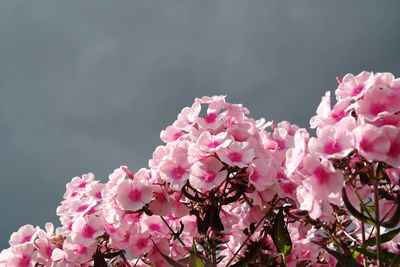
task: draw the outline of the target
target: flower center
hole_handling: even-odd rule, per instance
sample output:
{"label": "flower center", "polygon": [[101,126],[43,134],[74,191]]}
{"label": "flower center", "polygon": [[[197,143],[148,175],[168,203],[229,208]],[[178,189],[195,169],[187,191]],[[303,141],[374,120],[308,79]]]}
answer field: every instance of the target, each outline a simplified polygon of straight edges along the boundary
{"label": "flower center", "polygon": [[185,172],[185,169],[180,166],[178,166],[174,168],[171,171],[171,175],[174,180],[180,180]]}
{"label": "flower center", "polygon": [[229,159],[233,162],[240,162],[242,161],[242,157],[241,153],[237,152],[232,152],[228,154]]}
{"label": "flower center", "polygon": [[215,173],[214,173],[210,171],[205,171],[202,177],[202,180],[207,183],[210,183],[214,181],[216,177]]}
{"label": "flower center", "polygon": [[141,195],[141,193],[138,189],[134,188],[136,189],[131,190],[129,194],[129,198],[132,202],[136,202],[140,201],[142,193]]}
{"label": "flower center", "polygon": [[92,238],[95,232],[96,232],[94,228],[93,227],[89,225],[85,225],[85,226],[82,231],[82,236],[86,238]]}
{"label": "flower center", "polygon": [[327,143],[324,148],[324,152],[328,154],[332,154],[340,152],[342,148],[341,147],[340,143],[336,141],[332,141],[332,142]]}

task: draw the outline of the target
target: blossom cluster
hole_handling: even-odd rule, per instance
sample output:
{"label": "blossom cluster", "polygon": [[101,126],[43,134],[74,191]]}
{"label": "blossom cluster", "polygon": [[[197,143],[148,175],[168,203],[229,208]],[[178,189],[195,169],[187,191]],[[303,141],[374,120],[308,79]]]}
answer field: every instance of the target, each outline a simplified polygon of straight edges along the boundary
{"label": "blossom cluster", "polygon": [[311,218],[331,217],[333,207],[329,204],[342,205],[342,189],[345,183],[342,171],[344,166],[339,166],[340,160],[348,158],[350,162],[345,166],[353,170],[361,165],[366,168],[372,162],[381,162],[387,165],[386,171],[394,175],[390,176],[394,185],[398,184],[398,175],[400,164],[400,79],[395,79],[391,73],[378,73],[362,72],[357,75],[348,74],[341,79],[338,78],[339,85],[335,92],[337,101],[332,108],[330,92],[326,93],[318,107],[316,116],[312,117],[310,123],[312,128],[316,128],[316,137],[309,137],[309,133],[304,129],[299,129],[295,134],[295,146],[289,149],[286,160],[286,175],[297,184],[297,198],[301,204],[300,208],[309,211]]}
{"label": "blossom cluster", "polygon": [[[351,247],[365,243],[365,234],[379,235],[379,229],[393,228],[397,225],[396,214],[400,217],[399,173],[400,169],[400,81],[391,74],[363,72],[355,76],[350,74],[338,79],[336,102],[332,108],[330,92],[325,94],[315,116],[310,119],[311,128],[316,128],[316,136],[312,137],[308,131],[286,121],[278,123],[250,118],[248,109],[239,104],[227,103],[224,96],[196,98],[192,106],[183,108],[175,121],[160,133],[164,145],[157,146],[146,168],[133,172],[125,165],[111,172],[106,183],[97,181],[92,173],[73,178],[67,185],[63,200],[57,210],[62,226],[56,228],[48,222],[44,230],[27,224],[11,235],[8,248],[0,252],[0,266],[185,266],[197,261],[210,266],[242,266],[246,264],[260,266],[285,264],[289,266],[334,266],[338,259],[331,250],[348,252],[346,247],[338,247],[339,243]],[[389,253],[400,253],[400,238],[396,236],[381,247]],[[379,211],[374,215],[364,215],[371,202]],[[359,253],[354,258],[357,262],[371,260]],[[372,227],[364,227],[364,221],[373,221],[378,232]]]}

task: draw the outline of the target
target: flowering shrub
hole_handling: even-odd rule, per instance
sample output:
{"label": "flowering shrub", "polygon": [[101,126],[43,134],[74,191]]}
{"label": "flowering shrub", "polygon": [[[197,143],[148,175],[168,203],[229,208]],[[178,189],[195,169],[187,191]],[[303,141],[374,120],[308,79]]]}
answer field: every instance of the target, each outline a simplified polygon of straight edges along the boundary
{"label": "flowering shrub", "polygon": [[338,80],[335,103],[332,107],[329,91],[325,94],[315,116],[310,119],[311,127],[316,129],[316,137],[311,137],[307,130],[285,121],[277,124],[248,117],[249,112],[243,105],[226,103],[223,96],[205,97],[195,100],[193,105],[182,110],[174,123],[161,132],[161,139],[165,144],[156,148],[147,168],[143,168],[134,173],[124,165],[114,171],[106,184],[99,183],[91,173],[74,178],[67,184],[63,202],[56,210],[62,225],[55,229],[52,223],[46,223],[45,230],[27,224],[11,235],[9,247],[0,253],[0,266],[276,266],[319,266],[400,265],[400,227],[400,196],[399,185],[400,161],[400,79],[395,79],[392,74],[363,72],[356,76],[349,74]]}

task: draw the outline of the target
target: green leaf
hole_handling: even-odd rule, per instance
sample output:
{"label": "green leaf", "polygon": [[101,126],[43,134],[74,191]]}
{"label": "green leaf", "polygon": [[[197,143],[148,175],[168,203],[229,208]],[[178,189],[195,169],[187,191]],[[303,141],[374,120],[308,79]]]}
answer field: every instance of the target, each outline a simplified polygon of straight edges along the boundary
{"label": "green leaf", "polygon": [[190,251],[189,266],[190,267],[205,267],[205,265],[201,258],[199,257],[195,242],[193,241],[192,247]]}
{"label": "green leaf", "polygon": [[278,251],[285,255],[289,254],[292,248],[292,244],[289,233],[286,226],[283,213],[283,209],[280,209],[278,213],[275,218],[272,230],[272,238],[275,245]]}
{"label": "green leaf", "polygon": [[[391,265],[396,265],[400,264],[400,255],[381,250],[382,260],[386,263],[390,264]],[[377,255],[376,251],[363,248],[359,247],[356,247],[353,249],[368,257],[369,258],[377,260]]]}
{"label": "green leaf", "polygon": [[346,256],[338,251],[332,250],[326,247],[323,247],[326,251],[338,260],[338,266],[344,266],[342,267],[353,266],[362,266],[356,262],[353,258]]}
{"label": "green leaf", "polygon": [[[400,228],[398,228],[388,232],[381,235],[381,244],[391,241],[394,237],[396,237],[399,232],[400,234]],[[376,245],[376,241],[375,237],[369,239],[364,242],[364,246],[372,246]]]}

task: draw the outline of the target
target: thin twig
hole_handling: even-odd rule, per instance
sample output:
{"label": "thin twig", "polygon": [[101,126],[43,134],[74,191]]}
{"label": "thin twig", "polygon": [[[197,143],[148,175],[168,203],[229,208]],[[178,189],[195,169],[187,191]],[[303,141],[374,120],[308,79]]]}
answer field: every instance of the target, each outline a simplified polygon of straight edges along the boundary
{"label": "thin twig", "polygon": [[376,238],[375,236],[376,241],[377,261],[378,267],[383,266],[382,263],[381,246],[380,227],[380,223],[379,204],[378,185],[378,182],[377,177],[375,177],[374,184],[374,194],[375,210],[375,214],[376,234]]}
{"label": "thin twig", "polygon": [[121,253],[121,257],[124,263],[127,267],[133,267],[126,258],[124,254],[125,253]]}
{"label": "thin twig", "polygon": [[[366,248],[364,247],[365,239],[365,225],[364,221],[361,221],[362,235],[362,244],[363,242],[362,247]],[[368,259],[366,255],[363,255],[363,259],[364,267],[367,267],[368,263]],[[364,210],[362,206],[363,205],[360,205],[361,213],[364,214]]]}
{"label": "thin twig", "polygon": [[184,247],[185,245],[185,243],[181,240],[180,236],[176,233],[175,232],[170,226],[163,216],[160,216],[160,217],[169,229],[174,237],[176,237],[180,242]]}
{"label": "thin twig", "polygon": [[[226,266],[230,266],[229,265],[241,250],[250,238],[253,235],[248,235],[246,239],[236,251],[232,257],[226,265]],[[271,207],[261,220],[258,222],[255,228],[256,229],[257,229],[270,213],[272,211],[273,207]]]}

